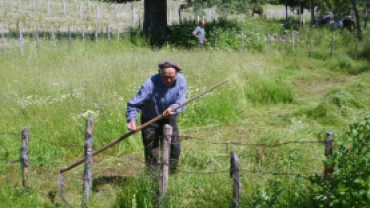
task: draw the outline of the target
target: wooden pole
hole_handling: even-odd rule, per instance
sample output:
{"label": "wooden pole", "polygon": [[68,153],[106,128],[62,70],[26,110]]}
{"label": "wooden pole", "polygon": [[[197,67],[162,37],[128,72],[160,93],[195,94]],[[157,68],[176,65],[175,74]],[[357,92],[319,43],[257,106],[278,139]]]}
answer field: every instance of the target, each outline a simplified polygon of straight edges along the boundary
{"label": "wooden pole", "polygon": [[97,45],[98,43],[98,23],[96,23],[95,26],[95,41]]}
{"label": "wooden pole", "polygon": [[53,25],[51,29],[52,34],[52,38],[54,47],[56,47],[56,39]]}
{"label": "wooden pole", "polygon": [[107,34],[107,39],[109,42],[111,38],[110,35],[110,29],[108,23],[106,28]]}
{"label": "wooden pole", "polygon": [[83,18],[83,5],[80,5],[80,9],[79,16],[81,18]]}
{"label": "wooden pole", "polygon": [[116,21],[117,17],[117,4],[115,1],[114,10],[114,18]]}
{"label": "wooden pole", "polygon": [[39,46],[39,27],[37,24],[36,29],[36,47],[38,50]]}
{"label": "wooden pole", "polygon": [[5,44],[5,41],[4,28],[3,24],[0,24],[1,30],[1,39],[3,51],[3,55],[7,54],[6,53]]}
{"label": "wooden pole", "polygon": [[83,43],[85,40],[85,33],[84,28],[82,28],[81,32]]}
{"label": "wooden pole", "polygon": [[271,37],[269,33],[267,36],[267,50],[269,54],[271,50]]}
{"label": "wooden pole", "polygon": [[330,46],[331,44],[330,54],[331,58],[333,56],[334,48],[334,42],[333,31],[331,34],[331,41]]}
{"label": "wooden pole", "polygon": [[119,43],[120,39],[120,29],[118,27],[117,32],[117,40]]}
{"label": "wooden pole", "polygon": [[354,57],[356,61],[358,58],[358,34],[357,29],[354,33],[355,39],[355,48]]}
{"label": "wooden pole", "polygon": [[293,30],[292,32],[292,51],[293,57],[295,54],[295,34]]}
{"label": "wooden pole", "polygon": [[313,41],[311,35],[310,37],[310,44],[309,55],[311,58],[312,54],[312,43]]}
{"label": "wooden pole", "polygon": [[28,183],[28,168],[29,162],[28,158],[29,142],[29,129],[30,128],[26,127],[22,130],[21,135],[21,141],[20,158],[20,162],[22,174],[22,181],[23,187],[26,187]]}
{"label": "wooden pole", "polygon": [[47,13],[50,14],[50,0],[48,0],[47,5]]}
{"label": "wooden pole", "polygon": [[96,19],[100,20],[98,19],[100,19],[100,9],[101,8],[97,7],[96,12]]}
{"label": "wooden pole", "polygon": [[70,25],[68,25],[68,37],[69,41],[68,46],[70,48],[72,48],[72,41],[71,43],[72,39],[71,36],[71,32]]}
{"label": "wooden pole", "polygon": [[21,56],[24,56],[24,43],[23,32],[22,28],[19,28],[20,37],[19,41],[20,39],[20,52]]}
{"label": "wooden pole", "polygon": [[242,45],[242,49],[246,48],[245,47],[244,38],[244,28],[241,32],[241,37]]}
{"label": "wooden pole", "polygon": [[163,128],[163,150],[161,168],[160,178],[159,185],[159,196],[158,203],[160,208],[162,207],[163,197],[166,195],[167,191],[167,187],[169,175],[169,171],[170,151],[171,139],[173,130],[171,126],[169,124],[165,124]]}
{"label": "wooden pole", "polygon": [[63,1],[63,14],[66,15],[67,11],[67,6],[66,2]]}
{"label": "wooden pole", "polygon": [[[18,0],[18,10],[22,9],[21,8],[21,0]],[[366,29],[366,28],[365,27],[365,29]]]}
{"label": "wooden pole", "polygon": [[32,12],[33,11],[37,10],[36,9],[36,0],[33,0]]}
{"label": "wooden pole", "polygon": [[82,202],[83,206],[90,202],[91,196],[92,185],[93,177],[93,171],[92,173],[93,165],[93,129],[94,131],[93,122],[93,118],[91,118],[87,120],[86,128],[85,141],[84,150],[85,154],[84,178],[83,189],[83,193],[84,197]]}
{"label": "wooden pole", "polygon": [[[328,132],[326,133],[327,137],[325,141],[325,156],[327,159],[331,157],[333,153],[333,141],[332,137],[334,133],[332,132]],[[324,178],[326,183],[329,183],[330,178],[333,172],[333,167],[329,166],[325,163],[324,164]],[[327,207],[330,207],[330,194],[326,192],[326,196],[325,203]]]}
{"label": "wooden pole", "polygon": [[233,196],[232,207],[234,208],[238,208],[239,206],[239,200],[241,195],[242,185],[240,181],[239,174],[240,167],[239,162],[238,156],[235,151],[231,151],[231,157],[230,176],[234,181],[233,190]]}

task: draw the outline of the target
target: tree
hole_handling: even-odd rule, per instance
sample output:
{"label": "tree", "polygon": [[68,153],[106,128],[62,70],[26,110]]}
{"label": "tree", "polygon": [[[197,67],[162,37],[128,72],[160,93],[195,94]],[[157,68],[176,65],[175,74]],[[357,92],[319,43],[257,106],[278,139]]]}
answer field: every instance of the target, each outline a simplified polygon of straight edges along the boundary
{"label": "tree", "polygon": [[167,19],[167,1],[165,0],[144,0],[144,13],[143,32],[146,37],[150,37],[150,41],[152,45],[157,45],[161,46],[164,42],[168,32]]}

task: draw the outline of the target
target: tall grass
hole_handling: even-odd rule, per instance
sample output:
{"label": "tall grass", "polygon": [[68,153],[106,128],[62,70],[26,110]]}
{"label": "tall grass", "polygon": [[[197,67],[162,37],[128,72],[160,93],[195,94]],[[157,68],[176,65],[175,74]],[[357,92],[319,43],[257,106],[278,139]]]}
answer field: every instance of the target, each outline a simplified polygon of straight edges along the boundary
{"label": "tall grass", "polygon": [[[231,180],[228,175],[230,150],[236,150],[239,155],[242,169],[247,170],[313,174],[322,172],[321,158],[323,154],[323,146],[284,146],[273,149],[232,145],[230,141],[242,143],[260,143],[273,144],[288,140],[316,140],[319,133],[334,131],[340,134],[348,124],[361,117],[370,103],[368,98],[369,92],[368,60],[364,58],[354,62],[349,48],[339,47],[331,58],[327,45],[328,37],[316,35],[313,57],[308,57],[308,44],[297,43],[296,54],[292,56],[290,46],[273,45],[271,52],[251,48],[247,51],[224,50],[186,50],[169,46],[160,50],[153,50],[127,40],[119,42],[107,42],[73,41],[73,49],[68,49],[67,41],[59,40],[55,49],[50,41],[43,41],[39,50],[32,45],[26,45],[25,56],[21,57],[17,51],[0,57],[0,127],[0,183],[5,185],[0,189],[0,207],[57,207],[62,205],[59,197],[53,204],[47,196],[49,191],[56,191],[56,174],[59,168],[66,166],[82,156],[85,120],[93,115],[95,121],[94,142],[98,148],[127,132],[125,116],[126,104],[135,94],[146,79],[157,72],[157,62],[163,59],[172,59],[178,61],[184,69],[184,74],[188,81],[188,99],[224,79],[229,79],[228,83],[190,104],[179,119],[181,135],[193,136],[193,140],[182,141],[182,153],[179,172],[170,177],[169,194],[165,202],[165,207],[226,207],[231,201]],[[91,207],[154,207],[154,197],[157,185],[143,173],[143,154],[140,135],[135,135],[95,158],[94,177],[95,185]],[[293,177],[256,175],[244,172],[242,176],[243,190],[240,207],[315,207],[310,190],[312,186],[302,179]],[[18,163],[8,163],[19,158],[19,137],[9,133],[19,134],[20,130],[27,124],[31,129],[30,152],[30,189],[22,189],[20,180]],[[79,206],[81,198],[81,166],[66,174],[66,197],[75,206]],[[190,174],[191,171],[224,171],[213,175]],[[337,34],[338,46],[347,44],[345,35]],[[251,31],[254,25],[262,24],[261,20],[252,20]],[[361,49],[361,57],[366,57],[367,46]],[[324,29],[324,35],[331,34]]]}

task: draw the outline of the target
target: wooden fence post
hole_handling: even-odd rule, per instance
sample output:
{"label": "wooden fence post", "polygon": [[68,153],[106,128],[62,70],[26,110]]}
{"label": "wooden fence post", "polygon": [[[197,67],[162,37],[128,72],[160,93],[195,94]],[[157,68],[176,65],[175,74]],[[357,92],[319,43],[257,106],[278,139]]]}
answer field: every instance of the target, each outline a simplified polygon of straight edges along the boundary
{"label": "wooden fence post", "polygon": [[85,143],[84,145],[85,155],[84,178],[83,189],[83,198],[82,205],[84,206],[90,201],[91,195],[93,176],[93,171],[92,173],[93,163],[93,118],[91,118],[87,120],[86,128]]}
{"label": "wooden fence post", "polygon": [[267,36],[267,50],[269,54],[271,50],[271,37],[269,33]]}
{"label": "wooden fence post", "polygon": [[20,43],[20,50],[21,56],[24,56],[24,43],[23,32],[22,28],[19,28],[20,38],[19,37]]}
{"label": "wooden fence post", "polygon": [[333,55],[334,49],[334,40],[333,31],[331,34],[331,40],[330,44],[331,46],[330,53],[330,57],[334,56]]}
{"label": "wooden fence post", "polygon": [[81,18],[83,18],[83,5],[80,5],[80,9],[79,16]]}
{"label": "wooden fence post", "polygon": [[[326,133],[327,137],[325,141],[325,157],[328,159],[333,153],[333,141],[332,137],[334,133],[332,132],[328,132]],[[333,167],[329,166],[325,163],[324,164],[324,178],[327,184],[330,179],[330,178],[333,172]],[[328,192],[326,195],[325,203],[327,207],[330,207],[330,195]]]}
{"label": "wooden fence post", "polygon": [[159,192],[158,207],[160,208],[162,207],[163,197],[166,195],[169,175],[170,147],[171,143],[172,131],[173,131],[172,126],[171,126],[167,124],[163,126],[163,150],[161,166],[161,171],[159,179]]}
{"label": "wooden fence post", "polygon": [[355,38],[355,48],[354,57],[356,61],[358,58],[358,35],[357,31],[354,32]]}
{"label": "wooden fence post", "polygon": [[310,37],[310,43],[309,54],[310,58],[312,55],[312,43],[313,41],[311,35]]}
{"label": "wooden fence post", "polygon": [[22,174],[22,181],[23,187],[26,187],[28,183],[28,168],[29,162],[28,158],[29,142],[29,129],[30,128],[26,127],[22,130],[21,135],[21,141],[20,158],[20,162]]}
{"label": "wooden fence post", "polygon": [[52,38],[54,47],[56,47],[56,39],[54,31],[54,27],[52,26],[51,30],[52,34]]}
{"label": "wooden fence post", "polygon": [[36,29],[36,47],[38,50],[39,46],[39,27],[37,24]]}
{"label": "wooden fence post", "polygon": [[48,0],[47,5],[47,13],[50,14],[50,0]]}
{"label": "wooden fence post", "polygon": [[4,31],[4,27],[1,23],[0,25],[1,29],[1,39],[3,51],[3,55],[7,54],[6,53],[5,46],[5,38]]}
{"label": "wooden fence post", "polygon": [[71,32],[70,25],[68,25],[68,41],[69,39],[68,47],[71,48],[72,46],[72,41],[71,43],[72,39],[71,36]]}
{"label": "wooden fence post", "polygon": [[96,23],[95,28],[95,41],[97,45],[98,42],[98,23]]}
{"label": "wooden fence post", "polygon": [[81,35],[83,43],[85,40],[85,31],[83,27],[81,30]]}
{"label": "wooden fence post", "polygon": [[294,57],[295,55],[295,35],[293,30],[291,36],[292,34],[292,53]]}
{"label": "wooden fence post", "polygon": [[239,162],[238,156],[235,151],[231,151],[231,160],[230,171],[230,175],[234,182],[233,189],[233,196],[232,207],[235,208],[239,208],[239,201],[241,194],[242,185],[240,181],[239,174],[240,167]]}

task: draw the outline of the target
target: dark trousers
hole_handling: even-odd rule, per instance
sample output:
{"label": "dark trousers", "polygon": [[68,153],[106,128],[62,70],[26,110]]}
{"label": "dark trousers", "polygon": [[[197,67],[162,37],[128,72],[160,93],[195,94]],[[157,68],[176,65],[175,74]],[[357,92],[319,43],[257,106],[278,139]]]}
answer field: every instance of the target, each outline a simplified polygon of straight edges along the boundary
{"label": "dark trousers", "polygon": [[[142,130],[142,137],[144,148],[145,160],[147,168],[154,173],[158,172],[160,165],[159,157],[160,153],[160,143],[162,143],[163,135],[163,125],[167,124],[171,125],[173,129],[170,148],[170,170],[175,171],[178,166],[179,156],[180,158],[181,147],[180,140],[179,131],[177,123],[177,116],[173,116],[169,119],[162,119],[150,125]],[[147,119],[141,116],[141,123],[143,124],[150,120]]]}

